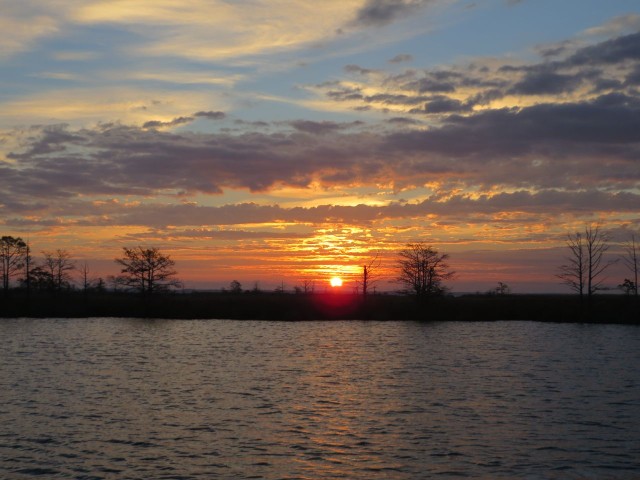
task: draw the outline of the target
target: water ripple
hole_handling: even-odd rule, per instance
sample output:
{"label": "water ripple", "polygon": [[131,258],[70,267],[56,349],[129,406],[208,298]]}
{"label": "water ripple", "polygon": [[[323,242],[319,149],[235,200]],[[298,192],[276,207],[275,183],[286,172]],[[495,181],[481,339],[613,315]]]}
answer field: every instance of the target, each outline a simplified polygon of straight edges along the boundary
{"label": "water ripple", "polygon": [[640,328],[630,326],[541,324],[524,322],[481,323],[331,322],[178,321],[119,319],[0,319],[0,478],[57,478],[92,480],[117,478],[181,480],[211,478],[309,479],[328,478],[369,479],[464,478],[624,479],[640,477]]}

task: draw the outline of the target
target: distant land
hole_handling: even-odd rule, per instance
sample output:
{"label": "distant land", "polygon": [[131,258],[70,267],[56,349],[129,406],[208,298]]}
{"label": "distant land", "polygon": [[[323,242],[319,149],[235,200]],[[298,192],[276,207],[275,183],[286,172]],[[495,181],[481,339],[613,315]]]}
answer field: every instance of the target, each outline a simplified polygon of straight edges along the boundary
{"label": "distant land", "polygon": [[74,291],[51,293],[33,292],[28,297],[24,291],[12,291],[9,296],[0,299],[0,318],[30,317],[39,318],[123,317],[177,319],[241,319],[297,321],[310,320],[364,320],[469,321],[527,320],[561,322],[587,322],[640,324],[640,302],[638,297],[622,295],[597,295],[589,302],[585,299],[581,302],[577,295],[524,294],[496,295],[481,294],[451,295],[419,299],[413,296],[378,294],[364,296],[350,293],[317,293],[247,292],[239,293],[194,291],[186,293],[173,292],[148,296],[122,292],[86,292]]}

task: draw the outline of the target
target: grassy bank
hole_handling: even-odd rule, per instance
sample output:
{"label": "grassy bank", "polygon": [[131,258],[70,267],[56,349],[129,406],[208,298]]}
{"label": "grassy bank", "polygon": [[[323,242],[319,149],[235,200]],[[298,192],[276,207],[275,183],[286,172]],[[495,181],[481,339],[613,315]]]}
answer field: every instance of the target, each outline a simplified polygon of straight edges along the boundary
{"label": "grassy bank", "polygon": [[145,297],[123,292],[84,293],[80,292],[32,293],[28,298],[24,292],[12,291],[9,296],[0,299],[0,317],[125,317],[190,319],[209,318],[291,320],[355,319],[440,321],[455,320],[522,320],[619,323],[640,323],[640,303],[637,298],[618,295],[604,295],[595,297],[590,305],[573,295],[470,295],[424,299],[392,295],[372,295],[365,298],[359,295],[341,294],[316,294],[248,293],[236,294],[211,292],[174,293]]}

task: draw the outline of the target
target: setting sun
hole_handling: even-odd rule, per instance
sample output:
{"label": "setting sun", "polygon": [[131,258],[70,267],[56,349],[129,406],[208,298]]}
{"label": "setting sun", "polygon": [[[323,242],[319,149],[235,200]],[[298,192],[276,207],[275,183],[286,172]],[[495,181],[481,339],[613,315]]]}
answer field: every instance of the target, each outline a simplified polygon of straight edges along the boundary
{"label": "setting sun", "polygon": [[337,277],[333,277],[330,279],[330,283],[331,287],[341,287],[343,284],[343,282],[341,278],[336,276]]}

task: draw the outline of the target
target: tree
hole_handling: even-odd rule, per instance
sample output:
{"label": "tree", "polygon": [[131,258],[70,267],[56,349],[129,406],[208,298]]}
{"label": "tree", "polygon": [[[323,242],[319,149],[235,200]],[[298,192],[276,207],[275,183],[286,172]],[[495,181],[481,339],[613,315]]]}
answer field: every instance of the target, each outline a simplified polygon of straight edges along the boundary
{"label": "tree", "polygon": [[635,283],[631,280],[625,278],[624,282],[617,287],[624,291],[626,295],[629,295],[634,292],[637,292],[637,287]]}
{"label": "tree", "polygon": [[635,234],[631,234],[631,239],[625,244],[625,256],[623,256],[623,262],[631,272],[633,276],[632,282],[633,286],[632,290],[636,297],[638,294],[638,271],[640,264],[640,245],[638,245]]}
{"label": "tree", "polygon": [[31,248],[29,242],[25,242],[24,267],[24,272],[25,276],[23,280],[24,285],[26,289],[27,298],[30,298],[31,290],[31,272],[32,266]]}
{"label": "tree", "polygon": [[586,295],[589,301],[597,291],[603,289],[602,285],[605,279],[603,275],[606,269],[616,261],[605,261],[604,257],[609,248],[607,234],[601,231],[598,226],[587,226],[584,235],[580,232],[568,235],[566,242],[571,254],[567,257],[567,263],[560,266],[560,273],[555,275],[572,289],[578,293],[581,299]]}
{"label": "tree", "polygon": [[302,282],[302,293],[307,294],[313,293],[315,289],[315,281],[310,279],[304,279]]}
{"label": "tree", "polygon": [[427,297],[442,294],[445,290],[444,286],[442,285],[443,281],[453,278],[456,272],[451,271],[447,262],[449,255],[440,253],[432,247],[422,242],[407,244],[405,248],[399,252],[398,266],[401,271],[396,281],[406,287],[406,291],[414,293],[417,297]]}
{"label": "tree", "polygon": [[486,292],[490,295],[510,295],[511,293],[511,288],[507,284],[502,282],[498,282],[498,286],[493,289]]}
{"label": "tree", "polygon": [[92,290],[96,283],[96,281],[90,278],[89,273],[90,275],[90,268],[88,262],[84,261],[79,268],[81,279],[82,288],[84,293],[86,293],[91,290]]}
{"label": "tree", "polygon": [[363,264],[362,275],[358,281],[357,285],[361,290],[364,297],[369,293],[370,288],[377,282],[378,278],[377,270],[379,269],[381,262],[377,253],[376,256],[364,265]]}
{"label": "tree", "polygon": [[234,280],[230,282],[229,289],[230,287],[230,292],[236,294],[242,293],[242,286],[240,282],[236,280]]}
{"label": "tree", "polygon": [[27,245],[20,237],[16,238],[9,236],[2,236],[0,239],[0,256],[3,291],[7,294],[10,286],[11,278],[24,267],[25,257],[28,253],[28,249]]}
{"label": "tree", "polygon": [[577,293],[583,298],[585,286],[586,268],[586,254],[583,237],[580,231],[567,236],[566,244],[570,251],[570,255],[566,258],[567,262],[559,267],[560,273],[556,274],[559,279]]}
{"label": "tree", "polygon": [[72,280],[71,272],[76,268],[75,263],[71,258],[70,254],[65,250],[58,249],[55,251],[43,251],[44,258],[40,268],[49,274],[52,290],[60,290],[63,288],[69,288]]}
{"label": "tree", "polygon": [[25,278],[25,287],[34,289],[39,291],[52,290],[54,284],[53,279],[51,273],[47,271],[41,266],[37,266],[29,271],[29,286],[27,286]]}
{"label": "tree", "polygon": [[181,287],[181,282],[176,277],[177,273],[174,268],[175,263],[169,256],[162,253],[156,248],[144,248],[140,246],[133,248],[123,247],[123,257],[115,259],[115,262],[121,266],[121,274],[115,280],[121,285],[136,289],[144,295],[166,290],[173,287]]}

